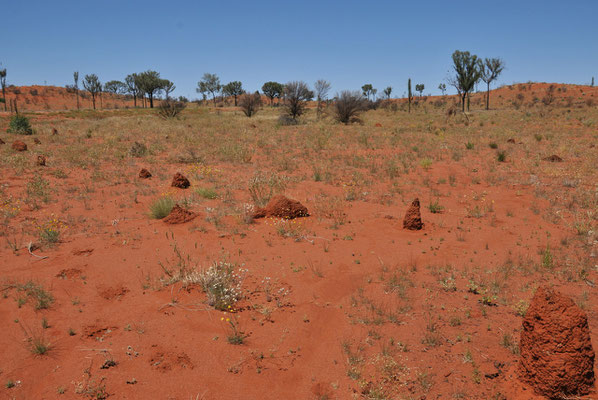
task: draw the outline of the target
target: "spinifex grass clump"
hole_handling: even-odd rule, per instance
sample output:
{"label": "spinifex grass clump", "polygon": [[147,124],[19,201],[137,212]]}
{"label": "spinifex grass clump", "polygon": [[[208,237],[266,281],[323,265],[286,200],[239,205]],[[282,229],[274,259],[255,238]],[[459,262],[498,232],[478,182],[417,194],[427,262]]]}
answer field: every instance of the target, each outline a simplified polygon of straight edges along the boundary
{"label": "spinifex grass clump", "polygon": [[160,219],[164,218],[169,215],[171,211],[175,204],[175,201],[169,196],[163,196],[153,202],[150,206],[150,213],[151,217],[156,219]]}
{"label": "spinifex grass clump", "polygon": [[7,132],[12,133],[24,135],[33,135],[33,130],[27,117],[20,115],[16,115],[11,118]]}

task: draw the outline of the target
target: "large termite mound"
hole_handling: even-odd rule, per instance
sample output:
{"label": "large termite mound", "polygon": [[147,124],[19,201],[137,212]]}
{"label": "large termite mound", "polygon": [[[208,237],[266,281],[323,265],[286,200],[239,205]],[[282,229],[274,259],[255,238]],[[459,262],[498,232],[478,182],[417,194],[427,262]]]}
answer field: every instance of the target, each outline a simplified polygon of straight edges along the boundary
{"label": "large termite mound", "polygon": [[307,208],[299,202],[295,200],[289,199],[282,195],[275,195],[268,203],[265,208],[261,208],[256,211],[253,216],[254,218],[275,217],[287,219],[291,219],[309,216]]}
{"label": "large termite mound", "polygon": [[540,287],[536,292],[524,319],[520,340],[520,349],[521,355],[519,367],[520,379],[532,386],[537,393],[552,399],[557,399],[588,394],[592,390],[594,383],[594,361],[595,355],[592,347],[589,327],[586,314],[571,299],[552,289],[545,287]]}
{"label": "large termite mound", "polygon": [[423,223],[421,218],[420,209],[420,203],[418,198],[415,198],[406,213],[403,222],[403,228],[410,230],[421,230],[423,227]]}
{"label": "large termite mound", "polygon": [[168,216],[163,219],[164,222],[168,224],[179,224],[187,222],[192,220],[198,215],[181,207],[177,204],[175,204]]}
{"label": "large termite mound", "polygon": [[174,176],[171,185],[173,187],[182,188],[184,189],[189,187],[190,183],[188,179],[180,173],[177,172]]}

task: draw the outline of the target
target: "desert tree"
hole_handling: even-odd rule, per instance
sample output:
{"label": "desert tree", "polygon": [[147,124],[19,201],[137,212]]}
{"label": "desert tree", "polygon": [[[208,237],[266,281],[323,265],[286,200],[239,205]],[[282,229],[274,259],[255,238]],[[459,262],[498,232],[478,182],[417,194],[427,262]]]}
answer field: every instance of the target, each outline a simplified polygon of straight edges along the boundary
{"label": "desert tree", "polygon": [[137,85],[138,81],[138,74],[134,73],[126,76],[124,83],[125,87],[125,93],[129,94],[129,95],[133,96],[134,102],[134,107],[137,107],[137,99],[140,93],[140,91]]}
{"label": "desert tree", "polygon": [[92,101],[94,111],[96,107],[96,97],[100,93],[102,89],[102,85],[97,75],[95,74],[89,74],[84,77],[82,83],[84,88],[90,93]]}
{"label": "desert tree", "polygon": [[315,82],[314,86],[317,103],[317,115],[319,119],[321,113],[322,107],[322,102],[327,100],[328,93],[331,87],[330,82],[320,79]]}
{"label": "desert tree", "polygon": [[150,104],[150,108],[153,108],[153,100],[159,93],[163,88],[164,84],[164,80],[160,78],[160,74],[155,71],[149,70],[138,74],[137,85],[141,92],[147,94]]}
{"label": "desert tree", "polygon": [[408,82],[408,112],[410,113],[411,106],[411,102],[413,97],[412,94],[411,84],[411,80],[409,77]]}
{"label": "desert tree", "polygon": [[592,77],[591,82],[591,87],[595,86],[594,85],[594,77]]}
{"label": "desert tree", "polygon": [[483,63],[480,64],[481,68],[480,74],[480,78],[487,84],[486,103],[486,110],[489,110],[490,85],[502,72],[504,68],[504,62],[499,58],[486,58]]}
{"label": "desert tree", "polygon": [[80,109],[79,98],[79,89],[78,85],[79,77],[79,73],[78,71],[74,71],[73,74],[74,84],[73,88],[74,88],[76,95],[77,107],[78,111]]}
{"label": "desert tree", "polygon": [[335,105],[335,116],[338,121],[345,124],[352,122],[358,121],[358,114],[365,109],[365,100],[362,94],[357,91],[344,91],[337,95]]}
{"label": "desert tree", "polygon": [[302,81],[293,81],[287,83],[284,89],[286,110],[289,116],[294,120],[301,116],[305,112],[306,102],[311,100],[315,94],[311,91],[306,83]]}
{"label": "desert tree", "polygon": [[391,97],[392,91],[392,87],[390,86],[383,90],[383,92],[386,97],[386,99],[390,99]]}
{"label": "desert tree", "polygon": [[6,98],[6,92],[5,94],[6,86],[6,81],[7,71],[4,67],[4,69],[0,69],[0,83],[2,90],[2,97],[4,104],[4,110],[7,111]]}
{"label": "desert tree", "polygon": [[[481,75],[482,62],[476,55],[472,55],[469,51],[461,51],[457,50],[452,54],[453,66],[455,74],[453,84],[457,89],[460,94],[462,106],[462,111],[465,112],[465,101],[469,94],[474,88],[476,83],[480,79]],[[468,103],[468,112],[469,110],[469,101]]]}
{"label": "desert tree", "polygon": [[162,90],[164,91],[165,95],[165,99],[168,100],[169,98],[170,93],[172,93],[176,88],[175,84],[167,79],[163,79],[162,82]]}
{"label": "desert tree", "polygon": [[251,117],[257,113],[259,109],[262,105],[262,99],[260,94],[257,90],[256,92],[252,94],[248,93],[242,94],[239,101],[239,105],[242,110],[247,117]]}
{"label": "desert tree", "polygon": [[273,99],[275,98],[279,98],[282,96],[284,88],[282,84],[277,82],[271,81],[264,83],[262,87],[262,91],[270,100],[272,106],[273,104]]}
{"label": "desert tree", "polygon": [[208,73],[204,73],[203,77],[198,83],[198,88],[196,89],[198,93],[211,93],[214,105],[216,104],[216,96],[221,90],[222,86],[221,86],[219,77],[215,74]]}
{"label": "desert tree", "polygon": [[116,80],[111,80],[113,81],[109,81],[104,84],[104,91],[110,93],[117,94],[121,94],[125,93],[126,89],[126,87],[124,83],[120,81]]}
{"label": "desert tree", "polygon": [[415,90],[420,93],[420,97],[422,97],[423,92],[425,88],[425,85],[423,84],[416,84],[415,86]]}
{"label": "desert tree", "polygon": [[245,93],[244,89],[242,87],[242,83],[239,81],[233,81],[228,83],[222,87],[222,91],[225,96],[230,96],[234,98],[234,105],[237,106],[238,100],[237,102],[238,96],[239,96]]}
{"label": "desert tree", "polygon": [[438,87],[439,90],[441,90],[443,96],[445,95],[446,89],[446,84],[444,83],[440,83]]}
{"label": "desert tree", "polygon": [[375,90],[372,85],[373,84],[366,84],[361,87],[364,96],[369,100],[371,95],[373,95]]}

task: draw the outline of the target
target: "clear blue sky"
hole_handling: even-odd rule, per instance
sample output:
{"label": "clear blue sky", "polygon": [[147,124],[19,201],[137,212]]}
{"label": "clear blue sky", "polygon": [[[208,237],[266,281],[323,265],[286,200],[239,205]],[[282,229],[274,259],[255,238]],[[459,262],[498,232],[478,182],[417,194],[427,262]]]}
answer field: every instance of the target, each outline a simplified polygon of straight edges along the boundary
{"label": "clear blue sky", "polygon": [[257,90],[266,81],[304,80],[312,86],[315,80],[322,78],[332,82],[331,96],[343,89],[358,89],[365,83],[371,83],[380,91],[390,84],[396,97],[404,94],[408,76],[414,83],[425,83],[425,93],[438,93],[437,87],[451,69],[451,55],[454,50],[467,50],[482,57],[502,57],[507,67],[497,84],[532,81],[588,84],[593,76],[598,77],[598,0],[438,1],[379,1],[327,0],[273,1],[246,0],[216,1],[148,0],[4,1],[0,8],[2,18],[0,62],[8,71],[7,83],[18,85],[43,84],[63,86],[72,83],[72,72],[78,70],[81,74],[96,73],[103,82],[115,79],[122,80],[128,73],[154,69],[177,85],[176,94],[196,99],[195,87],[204,72],[217,73],[223,83],[239,79],[247,90]]}

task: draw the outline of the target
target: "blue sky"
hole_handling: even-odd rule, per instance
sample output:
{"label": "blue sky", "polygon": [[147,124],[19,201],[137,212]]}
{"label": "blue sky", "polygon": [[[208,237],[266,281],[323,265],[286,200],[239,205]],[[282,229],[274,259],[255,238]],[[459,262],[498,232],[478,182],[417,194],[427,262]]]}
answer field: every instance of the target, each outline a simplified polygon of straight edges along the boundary
{"label": "blue sky", "polygon": [[484,1],[317,1],[254,1],[110,0],[46,1],[6,0],[0,9],[2,17],[2,44],[0,48],[0,64],[8,70],[7,83],[18,85],[43,84],[63,86],[72,83],[72,71],[79,70],[81,76],[95,72],[103,82],[115,79],[122,80],[129,73],[152,69],[176,84],[175,94],[195,98],[197,83],[205,71],[218,74],[222,83],[240,79],[246,90],[257,90],[266,81],[304,80],[311,85],[319,78],[332,82],[331,96],[342,89],[359,89],[364,83],[372,83],[380,92],[387,86],[393,86],[393,96],[403,96],[408,78],[426,86],[424,93],[438,93],[438,86],[451,70],[451,55],[454,50],[467,50],[482,57],[502,57],[507,67],[497,84],[532,81],[589,84],[592,76],[598,77],[598,6],[597,0],[559,1],[550,0]]}

